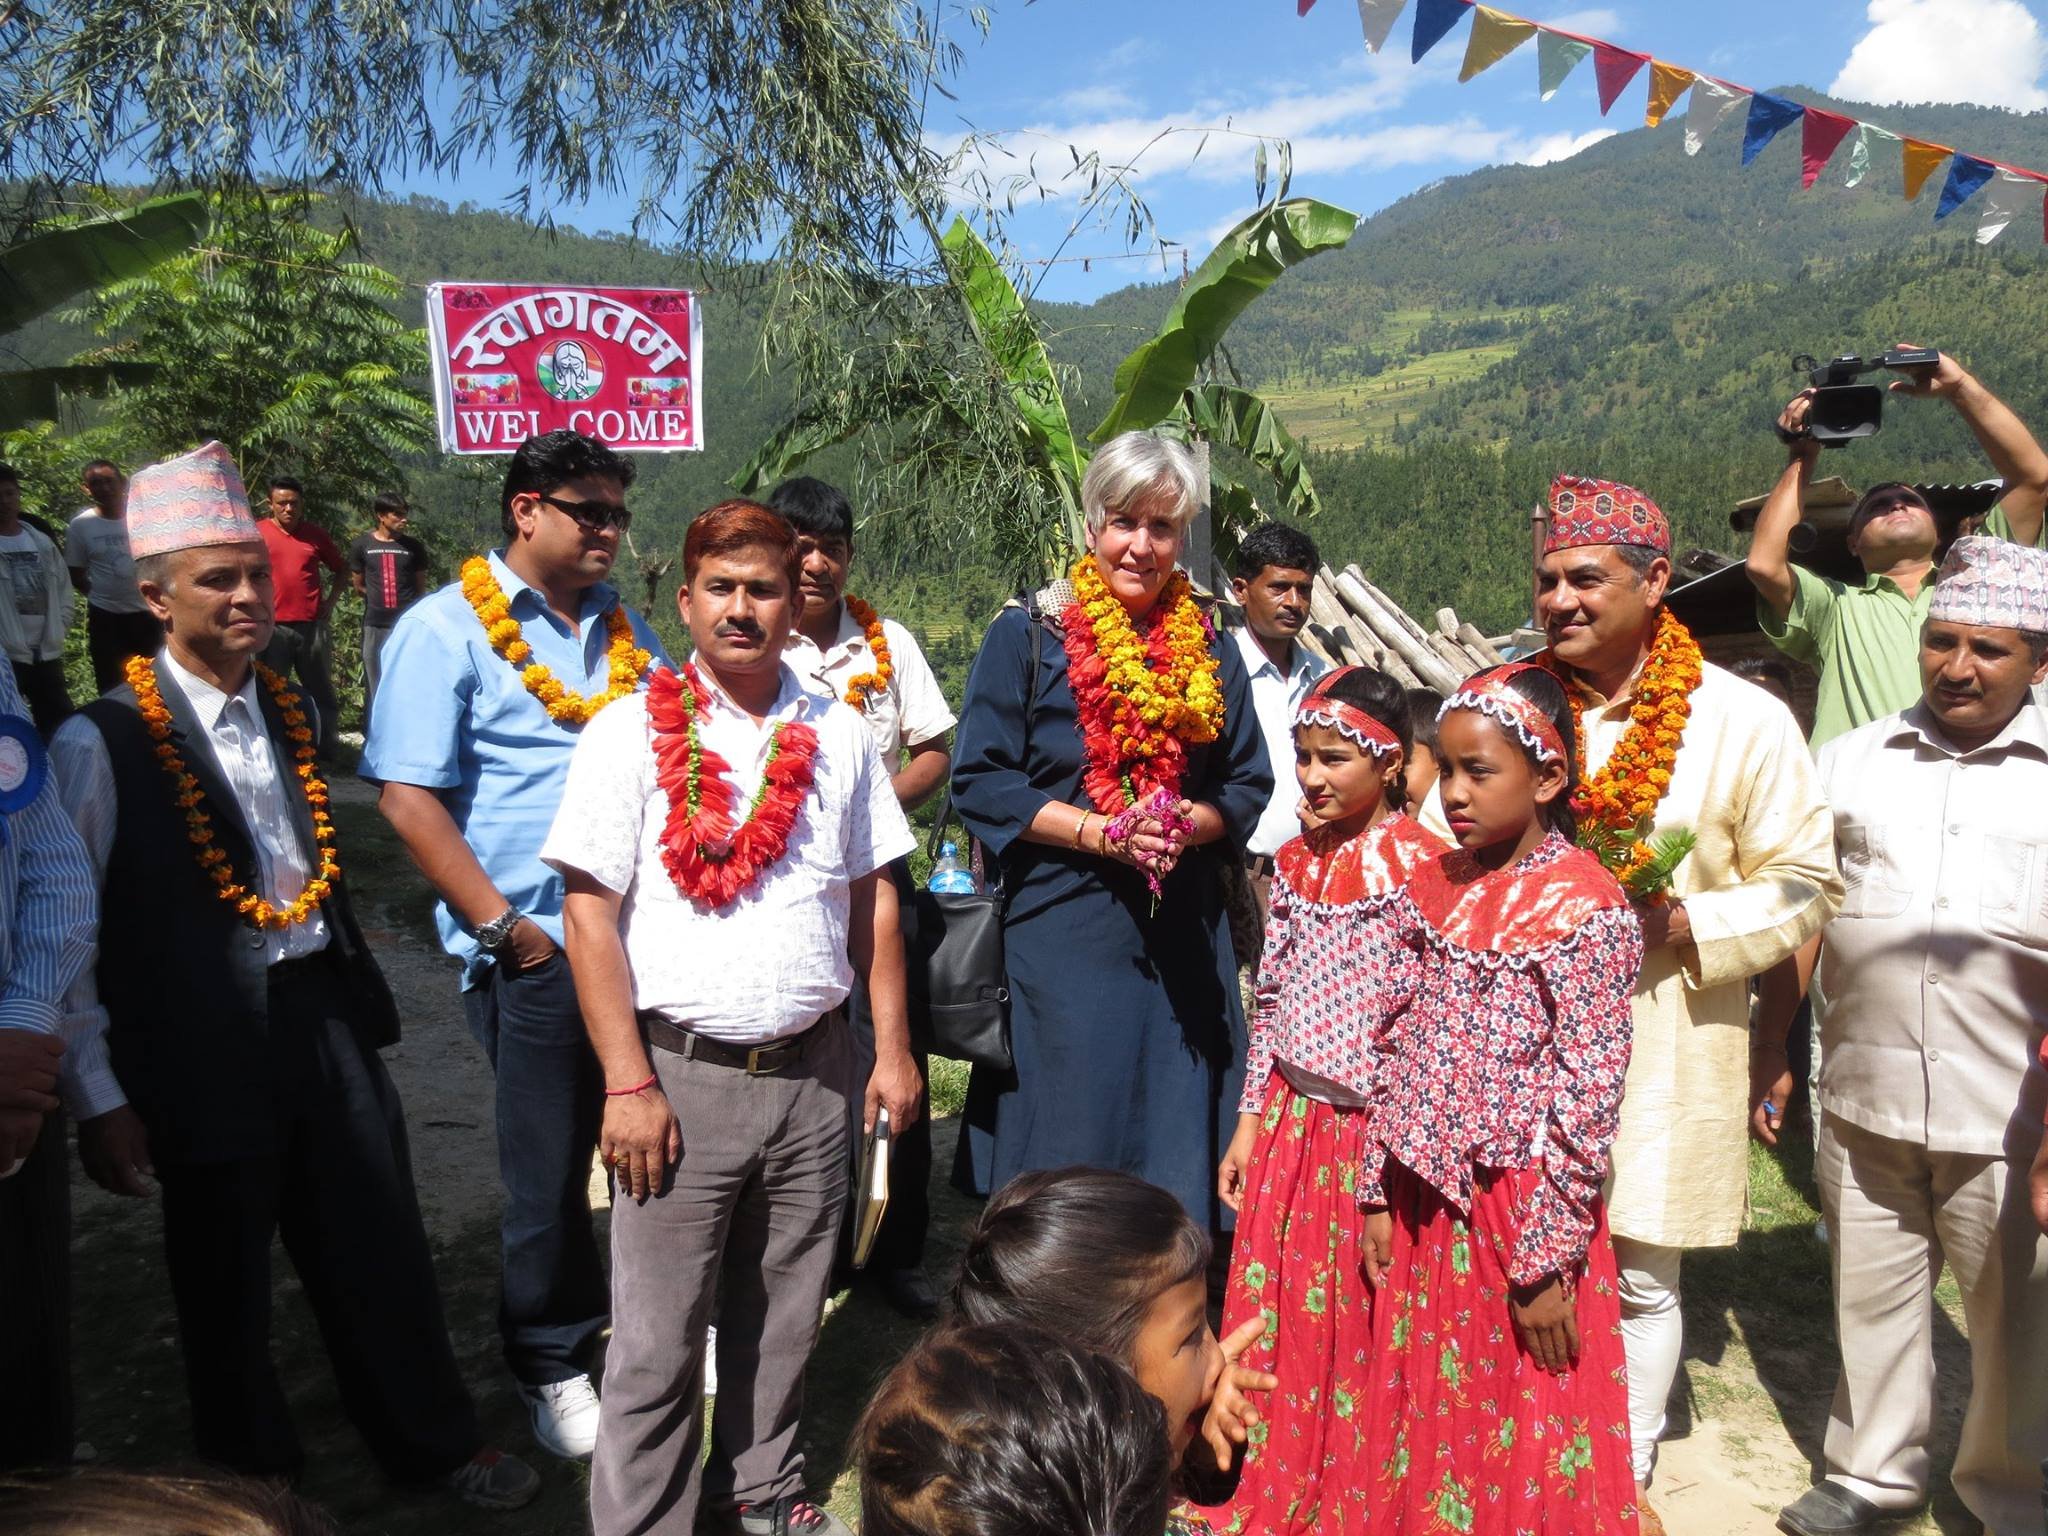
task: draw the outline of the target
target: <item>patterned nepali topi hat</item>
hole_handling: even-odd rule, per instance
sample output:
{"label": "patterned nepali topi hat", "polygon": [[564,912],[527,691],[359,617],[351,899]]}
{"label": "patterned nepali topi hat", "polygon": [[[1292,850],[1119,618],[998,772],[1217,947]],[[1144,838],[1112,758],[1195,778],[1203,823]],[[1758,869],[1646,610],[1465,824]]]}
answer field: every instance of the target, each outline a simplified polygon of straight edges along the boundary
{"label": "patterned nepali topi hat", "polygon": [[1549,494],[1550,523],[1543,551],[1547,554],[1571,548],[1602,545],[1642,546],[1668,556],[1672,545],[1668,522],[1662,510],[1641,490],[1619,483],[1561,474],[1554,479]]}
{"label": "patterned nepali topi hat", "polygon": [[247,493],[233,459],[222,444],[215,440],[186,454],[137,471],[130,480],[126,506],[131,554],[137,559],[190,548],[257,541],[262,537],[249,508]]}
{"label": "patterned nepali topi hat", "polygon": [[1929,620],[2048,634],[2048,551],[1985,536],[1972,536],[1956,540],[1941,567],[1928,611]]}

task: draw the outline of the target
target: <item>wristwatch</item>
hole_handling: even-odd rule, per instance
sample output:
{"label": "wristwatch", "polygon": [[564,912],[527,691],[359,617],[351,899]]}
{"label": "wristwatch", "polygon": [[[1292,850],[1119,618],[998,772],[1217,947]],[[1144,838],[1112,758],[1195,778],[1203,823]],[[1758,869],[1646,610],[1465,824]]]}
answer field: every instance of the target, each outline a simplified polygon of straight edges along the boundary
{"label": "wristwatch", "polygon": [[508,907],[503,913],[478,927],[474,933],[481,949],[487,953],[495,954],[506,946],[515,928],[524,918],[525,914],[515,907]]}

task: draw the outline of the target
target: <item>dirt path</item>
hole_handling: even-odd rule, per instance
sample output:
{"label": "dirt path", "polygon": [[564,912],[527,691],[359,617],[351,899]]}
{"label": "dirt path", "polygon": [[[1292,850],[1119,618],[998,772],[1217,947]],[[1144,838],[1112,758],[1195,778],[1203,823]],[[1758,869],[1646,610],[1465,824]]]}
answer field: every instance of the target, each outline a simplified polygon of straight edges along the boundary
{"label": "dirt path", "polygon": [[[334,1511],[349,1530],[393,1536],[536,1536],[586,1531],[583,1469],[549,1461],[535,1452],[499,1357],[495,1329],[498,1187],[490,1069],[466,1030],[454,971],[433,941],[426,898],[359,780],[337,773],[334,786],[345,860],[356,876],[365,929],[405,1014],[405,1039],[384,1057],[406,1107],[415,1175],[457,1352],[493,1439],[540,1465],[547,1487],[538,1504],[514,1517],[487,1517],[431,1493],[385,1486],[340,1411],[320,1342],[284,1255],[278,1254],[274,1328],[279,1366],[310,1461],[304,1491]],[[1825,1305],[1825,1262],[1806,1232],[1749,1233],[1741,1251],[1687,1264],[1688,1410],[1664,1452],[1653,1497],[1672,1536],[1768,1536],[1778,1508],[1808,1485],[1832,1382],[1835,1349]],[[160,1220],[155,1202],[120,1201],[74,1176],[78,1318],[75,1359],[81,1437],[107,1462],[139,1466],[179,1462],[189,1446],[174,1324],[160,1261]],[[806,1445],[815,1487],[830,1483],[835,1510],[850,1517],[856,1507],[844,1460],[845,1437],[872,1384],[914,1337],[914,1330],[859,1293],[827,1318],[812,1371]],[[938,1278],[954,1260],[974,1207],[949,1191],[937,1191],[931,1267]],[[1965,1378],[1961,1338],[1950,1328],[1940,1342],[1947,1385],[1937,1466],[1947,1466]],[[1951,1497],[1907,1533],[1974,1531]],[[949,1166],[955,1124],[940,1124],[939,1168]]]}

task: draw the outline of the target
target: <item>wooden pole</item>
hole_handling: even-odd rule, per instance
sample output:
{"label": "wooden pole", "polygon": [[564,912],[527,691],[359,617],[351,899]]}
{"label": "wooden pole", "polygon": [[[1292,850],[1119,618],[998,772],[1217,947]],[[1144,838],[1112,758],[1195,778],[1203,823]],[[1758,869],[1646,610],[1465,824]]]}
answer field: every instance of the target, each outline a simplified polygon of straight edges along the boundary
{"label": "wooden pole", "polygon": [[1536,623],[1541,591],[1541,568],[1548,528],[1548,509],[1539,501],[1531,510],[1531,612],[1532,627],[1541,627]]}

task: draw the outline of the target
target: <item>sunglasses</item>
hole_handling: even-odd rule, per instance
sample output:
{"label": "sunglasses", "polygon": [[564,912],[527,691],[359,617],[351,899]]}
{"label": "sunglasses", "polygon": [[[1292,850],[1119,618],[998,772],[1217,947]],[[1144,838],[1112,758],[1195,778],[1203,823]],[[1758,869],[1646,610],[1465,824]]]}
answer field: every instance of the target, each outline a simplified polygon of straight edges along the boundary
{"label": "sunglasses", "polygon": [[536,499],[547,503],[562,511],[587,532],[600,533],[614,527],[623,534],[631,526],[632,514],[624,505],[590,501],[569,501],[544,493],[535,493]]}

